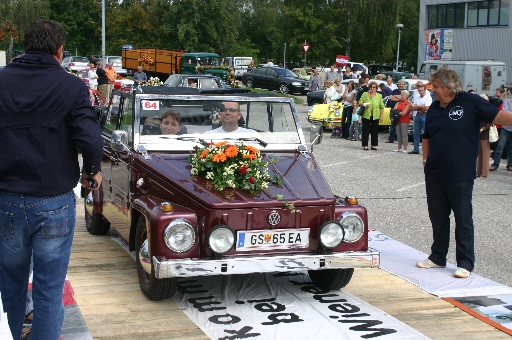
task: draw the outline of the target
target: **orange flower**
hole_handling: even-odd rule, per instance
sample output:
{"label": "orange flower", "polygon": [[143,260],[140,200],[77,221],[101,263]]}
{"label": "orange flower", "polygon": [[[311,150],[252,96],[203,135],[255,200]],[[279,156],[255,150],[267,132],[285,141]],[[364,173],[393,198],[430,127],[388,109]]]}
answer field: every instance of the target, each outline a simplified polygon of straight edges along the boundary
{"label": "orange flower", "polygon": [[219,147],[224,146],[228,144],[227,141],[223,141],[223,142],[216,143],[215,146],[215,147]]}
{"label": "orange flower", "polygon": [[248,155],[243,155],[244,160],[245,159],[256,160],[257,156],[257,155],[252,153]]}
{"label": "orange flower", "polygon": [[222,153],[218,154],[216,154],[212,157],[212,161],[217,163],[221,163],[226,161],[227,157],[226,158],[226,154]]}
{"label": "orange flower", "polygon": [[228,158],[232,158],[236,156],[238,153],[238,148],[235,146],[231,145],[226,148],[225,153]]}
{"label": "orange flower", "polygon": [[259,150],[258,149],[251,146],[246,145],[244,148],[246,149],[244,150],[247,150],[252,153],[258,154],[259,152]]}
{"label": "orange flower", "polygon": [[208,150],[206,149],[204,150],[203,150],[201,154],[199,156],[200,160],[201,159],[205,158],[208,154]]}

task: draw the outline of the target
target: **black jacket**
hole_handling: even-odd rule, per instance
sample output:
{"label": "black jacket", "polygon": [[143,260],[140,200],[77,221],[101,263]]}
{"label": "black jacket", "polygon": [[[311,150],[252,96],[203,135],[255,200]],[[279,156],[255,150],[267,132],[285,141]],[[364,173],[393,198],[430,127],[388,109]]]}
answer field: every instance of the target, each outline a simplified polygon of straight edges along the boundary
{"label": "black jacket", "polygon": [[105,70],[101,68],[97,68],[96,73],[98,77],[98,85],[104,85],[108,84],[108,78],[107,78]]}
{"label": "black jacket", "polygon": [[84,161],[84,171],[91,175],[96,174],[100,169],[103,152],[103,140],[100,127],[90,100],[89,91],[81,79],[66,72],[52,55],[42,52],[29,52],[7,65],[0,73],[0,191],[4,191],[39,196],[51,196],[68,192],[76,186],[80,175],[77,150],[77,144],[81,151]]}

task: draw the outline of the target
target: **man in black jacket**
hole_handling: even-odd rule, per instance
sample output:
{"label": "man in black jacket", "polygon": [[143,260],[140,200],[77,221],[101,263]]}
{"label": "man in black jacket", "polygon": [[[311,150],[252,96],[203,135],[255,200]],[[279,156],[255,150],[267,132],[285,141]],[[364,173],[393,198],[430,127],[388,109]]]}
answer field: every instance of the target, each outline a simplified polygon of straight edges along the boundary
{"label": "man in black jacket", "polygon": [[107,99],[107,102],[109,100],[108,95],[108,79],[105,71],[103,68],[103,63],[100,61],[97,68],[96,73],[98,77],[98,89],[103,96]]}
{"label": "man in black jacket", "polygon": [[103,140],[94,109],[91,105],[88,88],[79,78],[69,74],[61,67],[64,41],[64,32],[61,25],[52,20],[38,20],[29,26],[24,35],[24,55],[16,59],[4,68],[0,81],[0,176],[0,289],[11,332],[14,339],[20,339],[23,325],[31,259],[33,255],[33,288],[32,292],[34,311],[31,339],[59,339],[64,314],[62,302],[62,294],[69,261],[74,230],[76,211],[74,189],[80,179],[77,145],[83,153],[83,185],[94,191],[89,181],[96,181],[98,189],[101,184],[100,168],[103,151]]}

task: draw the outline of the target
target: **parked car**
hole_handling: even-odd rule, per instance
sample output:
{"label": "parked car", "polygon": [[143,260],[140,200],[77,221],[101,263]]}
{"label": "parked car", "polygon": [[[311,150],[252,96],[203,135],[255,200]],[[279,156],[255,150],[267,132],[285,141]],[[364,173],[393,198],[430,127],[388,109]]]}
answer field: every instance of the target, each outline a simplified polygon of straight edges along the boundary
{"label": "parked car", "polygon": [[69,57],[73,55],[72,54],[70,51],[65,51],[67,50],[63,51],[63,58]]}
{"label": "parked car", "polygon": [[[308,115],[307,120],[312,123],[321,124],[323,128],[329,128],[333,126],[341,126],[342,111],[344,106],[342,102],[336,102],[336,107],[332,107],[333,103],[325,104],[320,104],[312,106],[308,111]],[[379,122],[379,128],[386,128],[390,126],[390,108],[386,107],[384,109],[382,122]],[[387,96],[384,100],[385,105],[387,101]]]}
{"label": "parked car", "polygon": [[[318,91],[314,91],[308,92],[307,97],[307,102],[308,106],[312,106],[318,104],[322,104],[324,100],[323,95],[324,97],[325,90],[316,90]],[[350,80],[354,80],[355,89],[358,90],[359,88],[359,84],[357,79],[346,79],[340,82],[346,86]],[[380,84],[381,83],[386,83],[385,81],[373,79],[370,81],[375,81],[379,86]]]}
{"label": "parked car", "polygon": [[247,88],[241,88],[231,87],[225,84],[223,80],[217,76],[206,74],[176,74],[171,76],[164,82],[164,86],[171,87],[190,88],[199,89],[201,93],[218,94],[222,94],[247,93],[252,91]]}
{"label": "parked car", "polygon": [[396,83],[400,80],[403,79],[412,79],[414,75],[413,73],[405,72],[386,71],[381,73],[385,75],[385,79],[386,78],[390,76],[393,78],[393,82]]}
{"label": "parked car", "polygon": [[431,88],[429,81],[424,79],[400,79],[403,80],[405,83],[405,90],[408,90],[411,94],[412,96],[412,92],[415,90],[415,85],[418,81],[422,81],[426,86],[427,90],[429,88]]}
{"label": "parked car", "polygon": [[106,64],[104,66],[110,62],[114,63],[113,64],[113,67],[117,73],[123,76],[125,76],[133,73],[130,72],[130,74],[127,69],[122,68],[122,57],[120,56],[105,56],[105,60]]}
{"label": "parked car", "polygon": [[[127,92],[131,92],[134,81],[133,80],[121,77],[117,77],[119,78],[115,80],[114,85],[114,89],[118,89]],[[89,86],[89,82],[88,75],[89,68],[78,70],[76,74],[82,79],[87,86]]]}
{"label": "parked car", "polygon": [[249,88],[260,88],[279,91],[284,94],[293,93],[297,93],[306,94],[309,90],[309,82],[301,79],[293,72],[285,68],[268,66],[256,68],[249,72],[245,72],[242,77],[243,84],[244,84]]}
{"label": "parked car", "polygon": [[61,64],[64,69],[68,72],[72,72],[76,73],[76,72],[88,67],[89,65],[89,61],[87,57],[73,56],[68,56],[63,59]]}
{"label": "parked car", "polygon": [[369,64],[368,66],[368,70],[370,77],[374,77],[385,72],[388,72],[393,71],[393,67],[392,65],[380,64]]}
{"label": "parked car", "polygon": [[102,60],[102,56],[100,55],[92,55],[88,57],[89,61],[95,65],[95,67],[97,66],[98,62],[100,62]]}
{"label": "parked car", "polygon": [[310,74],[308,74],[305,68],[295,68],[291,70],[299,76],[300,79],[305,80],[309,82],[310,78]]}
{"label": "parked car", "polygon": [[[199,96],[199,89],[143,86],[143,93],[129,93],[113,90],[117,110],[110,111],[103,125],[104,153],[101,167],[104,178],[99,191],[83,191],[86,227],[92,235],[107,234],[112,225],[127,242],[129,249],[135,252],[138,279],[142,291],[150,300],[159,300],[174,296],[178,278],[202,276],[304,271],[308,269],[311,280],[321,289],[333,290],[342,288],[350,281],[354,268],[379,267],[380,253],[368,247],[368,219],[366,210],[354,196],[335,197],[311,153],[313,144],[321,142],[321,127],[314,125],[307,129],[308,138],[303,133],[307,128],[302,127],[292,98],[251,93],[240,96]],[[206,133],[216,127],[211,118],[224,109],[223,101],[238,102],[249,132],[240,134]],[[179,112],[186,135],[153,134],[163,113],[170,111]],[[214,180],[197,167],[200,158],[213,165],[210,169]],[[229,148],[229,162],[223,161],[219,151]],[[222,172],[234,164],[233,171]]]}

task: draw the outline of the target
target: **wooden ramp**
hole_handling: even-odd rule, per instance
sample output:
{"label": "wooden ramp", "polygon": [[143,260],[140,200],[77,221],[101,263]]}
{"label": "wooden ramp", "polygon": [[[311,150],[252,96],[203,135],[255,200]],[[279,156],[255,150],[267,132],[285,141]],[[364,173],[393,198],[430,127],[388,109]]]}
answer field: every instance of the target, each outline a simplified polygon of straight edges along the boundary
{"label": "wooden ramp", "polygon": [[[94,339],[182,339],[209,339],[206,335],[176,307],[171,299],[155,302],[147,299],[140,290],[136,272],[136,264],[132,257],[117,243],[113,240],[111,235],[99,236],[90,235],[85,228],[83,204],[77,203],[77,221],[68,276],[74,291],[74,297],[83,315],[90,333]],[[400,278],[379,269],[360,269],[355,271],[353,278],[345,290],[386,312],[432,339],[477,340],[488,340],[510,339],[510,336],[475,318],[449,303],[433,296]]]}

